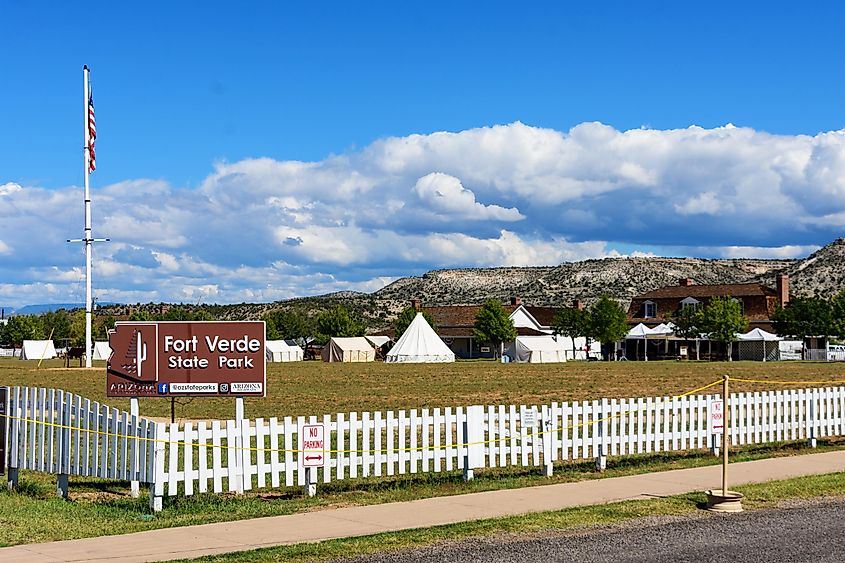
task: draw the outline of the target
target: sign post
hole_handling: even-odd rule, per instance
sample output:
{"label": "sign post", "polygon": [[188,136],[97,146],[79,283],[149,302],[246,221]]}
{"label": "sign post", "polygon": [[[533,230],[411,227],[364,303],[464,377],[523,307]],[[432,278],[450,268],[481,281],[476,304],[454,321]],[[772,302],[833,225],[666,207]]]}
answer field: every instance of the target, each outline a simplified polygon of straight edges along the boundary
{"label": "sign post", "polygon": [[325,446],[325,429],[323,424],[308,424],[302,426],[302,430],[300,434],[300,447],[299,449],[300,463],[305,472],[305,494],[309,497],[315,496],[316,492],[316,468],[324,466]]}
{"label": "sign post", "polygon": [[725,375],[723,381],[723,401],[724,401],[722,433],[722,454],[723,458],[722,469],[722,484],[721,489],[710,490],[706,491],[708,501],[707,504],[707,509],[714,512],[741,512],[743,509],[741,503],[743,496],[741,493],[730,491],[728,488],[728,461],[729,445],[728,440],[730,417],[729,375]]}

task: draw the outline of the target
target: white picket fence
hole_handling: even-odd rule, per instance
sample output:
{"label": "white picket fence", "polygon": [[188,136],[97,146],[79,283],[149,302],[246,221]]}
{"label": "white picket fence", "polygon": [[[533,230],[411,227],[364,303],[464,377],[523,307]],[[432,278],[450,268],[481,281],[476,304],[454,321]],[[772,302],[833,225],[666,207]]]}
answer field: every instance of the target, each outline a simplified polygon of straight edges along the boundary
{"label": "white picket fence", "polygon": [[[332,415],[169,424],[153,423],[57,390],[12,388],[9,467],[151,483],[151,504],[159,510],[162,497],[209,492],[241,492],[256,488],[289,486],[337,480],[462,470],[470,477],[474,469],[501,467],[542,467],[549,474],[555,462],[713,447],[715,440],[710,423],[710,404],[718,395],[563,402],[540,405],[500,405],[342,413]],[[731,394],[730,432],[732,444],[741,445],[845,435],[845,387]],[[322,466],[306,472],[298,442],[304,425],[324,424],[326,443]],[[64,428],[45,425],[52,420]]]}
{"label": "white picket fence", "polygon": [[9,421],[6,439],[10,479],[16,479],[18,470],[23,469],[52,473],[64,476],[84,476],[152,483],[154,475],[153,450],[156,426],[154,422],[119,410],[62,390],[39,388],[11,387],[9,401]]}

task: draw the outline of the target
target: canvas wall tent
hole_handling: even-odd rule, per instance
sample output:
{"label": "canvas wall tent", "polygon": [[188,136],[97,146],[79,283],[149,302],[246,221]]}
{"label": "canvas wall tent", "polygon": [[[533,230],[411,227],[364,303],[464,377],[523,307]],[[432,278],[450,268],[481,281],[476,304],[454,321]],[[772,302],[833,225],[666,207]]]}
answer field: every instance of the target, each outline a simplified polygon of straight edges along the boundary
{"label": "canvas wall tent", "polygon": [[389,343],[391,339],[387,336],[377,335],[373,335],[364,337],[375,347],[378,348],[383,346]]}
{"label": "canvas wall tent", "polygon": [[55,348],[52,340],[24,340],[22,345],[20,358],[23,360],[35,360],[55,358],[56,354]]}
{"label": "canvas wall tent", "polygon": [[455,362],[455,355],[431,327],[421,313],[417,313],[414,319],[409,325],[396,344],[386,355],[385,361],[391,363],[432,363]]}
{"label": "canvas wall tent", "polygon": [[375,352],[371,344],[363,337],[333,337],[323,348],[321,354],[323,361],[330,362],[372,362],[375,358]]}
{"label": "canvas wall tent", "polygon": [[513,362],[538,363],[557,363],[566,361],[567,349],[564,339],[555,340],[553,336],[519,336],[507,349],[505,353]]}
{"label": "canvas wall tent", "polygon": [[303,350],[298,345],[290,343],[284,340],[268,340],[265,344],[265,351],[267,362],[281,362],[302,361],[304,357]]}
{"label": "canvas wall tent", "polygon": [[94,360],[108,360],[112,352],[108,342],[94,342],[94,346],[92,358]]}

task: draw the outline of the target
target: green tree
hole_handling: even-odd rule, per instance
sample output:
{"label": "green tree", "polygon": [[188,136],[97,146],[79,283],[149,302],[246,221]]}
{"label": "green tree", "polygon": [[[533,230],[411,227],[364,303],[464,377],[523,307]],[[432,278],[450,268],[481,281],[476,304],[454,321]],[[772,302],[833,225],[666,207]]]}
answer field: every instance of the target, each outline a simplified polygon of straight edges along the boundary
{"label": "green tree", "polygon": [[[394,322],[395,336],[397,341],[402,335],[416,316],[417,312],[416,308],[412,306],[403,310]],[[423,317],[432,328],[436,330],[434,319],[428,312],[422,312]]]}
{"label": "green tree", "polygon": [[845,339],[845,287],[839,293],[832,298],[830,302],[831,316],[831,333],[837,336],[841,339]]}
{"label": "green tree", "polygon": [[509,342],[515,340],[518,334],[507,312],[499,302],[491,299],[486,301],[481,308],[476,316],[473,331],[473,336],[480,341],[495,345],[500,356],[503,351],[503,346],[505,342]]}
{"label": "green tree", "polygon": [[94,335],[93,338],[98,341],[108,341],[108,331],[114,328],[116,320],[114,316],[109,315],[107,316],[96,319],[92,330]]}
{"label": "green tree", "polygon": [[23,315],[10,317],[6,326],[5,334],[9,344],[15,349],[19,348],[22,344],[24,340],[38,340],[43,339],[43,329],[39,317],[31,315]]}
{"label": "green tree", "polygon": [[589,316],[588,335],[605,345],[613,346],[613,352],[608,355],[608,360],[615,359],[616,353],[616,342],[624,338],[629,330],[626,313],[619,303],[606,295],[602,295],[598,301],[589,309]]}
{"label": "green tree", "polygon": [[700,338],[703,324],[702,307],[699,305],[682,307],[670,317],[671,321],[675,326],[675,334],[679,337],[685,340],[694,340],[696,352],[696,361],[700,358],[699,350]]}
{"label": "green tree", "polygon": [[55,344],[59,344],[63,340],[70,339],[72,327],[71,318],[68,312],[63,309],[56,311],[49,311],[42,314],[40,319],[43,329],[43,333],[48,336],[52,334],[52,339]]}
{"label": "green tree", "polygon": [[265,334],[267,340],[281,340],[281,335],[276,326],[272,314],[268,314],[263,317],[265,324]]}
{"label": "green tree", "polygon": [[809,336],[826,336],[835,332],[832,303],[823,299],[814,297],[808,298],[796,297],[787,303],[786,307],[777,309],[772,317],[775,330],[779,335],[794,336],[803,339]]}
{"label": "green tree", "polygon": [[726,344],[728,362],[732,360],[732,348],[733,342],[737,341],[737,333],[746,332],[748,325],[748,320],[742,313],[740,303],[729,297],[715,297],[701,310],[703,329],[707,334],[710,340]]}
{"label": "green tree", "polygon": [[271,312],[264,316],[267,327],[268,338],[270,338],[271,330],[275,337],[271,339],[297,339],[301,340],[313,335],[314,329],[309,319],[303,314],[296,311],[277,310]]}
{"label": "green tree", "polygon": [[576,337],[588,336],[589,328],[589,315],[586,310],[575,308],[563,308],[556,311],[551,327],[555,334],[572,338],[573,358],[575,358],[576,351],[575,344]]}
{"label": "green tree", "polygon": [[342,305],[337,305],[323,312],[317,317],[316,338],[318,343],[325,344],[332,337],[348,337],[363,336],[365,332],[364,324],[352,317],[346,308]]}
{"label": "green tree", "polygon": [[71,328],[69,337],[71,342],[71,346],[85,346],[85,311],[82,309],[78,309],[70,312],[69,317],[71,324]]}

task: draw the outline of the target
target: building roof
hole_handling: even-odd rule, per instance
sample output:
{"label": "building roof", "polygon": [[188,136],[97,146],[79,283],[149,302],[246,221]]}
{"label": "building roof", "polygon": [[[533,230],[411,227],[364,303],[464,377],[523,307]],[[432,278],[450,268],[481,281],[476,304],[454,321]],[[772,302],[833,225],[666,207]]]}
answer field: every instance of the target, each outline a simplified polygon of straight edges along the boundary
{"label": "building roof", "polygon": [[740,284],[684,285],[668,286],[635,296],[635,300],[670,298],[682,299],[688,297],[726,297],[751,296],[776,295],[776,290],[757,283]]}
{"label": "building roof", "polygon": [[[455,328],[470,328],[474,326],[476,316],[481,309],[482,305],[459,305],[453,306],[421,307],[421,310],[431,315],[434,321],[438,333],[442,335],[449,335],[446,329]],[[554,317],[556,309],[549,307],[540,307],[521,305],[541,326],[550,326]],[[510,316],[520,305],[507,304],[502,307]],[[465,334],[465,330],[459,334],[451,334],[455,336]]]}

